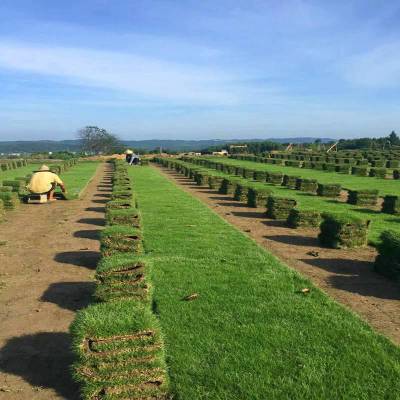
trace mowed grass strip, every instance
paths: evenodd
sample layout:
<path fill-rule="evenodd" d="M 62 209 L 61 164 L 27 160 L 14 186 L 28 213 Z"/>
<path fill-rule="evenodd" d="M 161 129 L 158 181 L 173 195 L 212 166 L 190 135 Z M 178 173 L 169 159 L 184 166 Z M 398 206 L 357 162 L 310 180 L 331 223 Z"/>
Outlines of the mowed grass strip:
<path fill-rule="evenodd" d="M 27 175 L 27 174 L 31 174 L 36 169 L 40 168 L 41 164 L 29 164 L 26 166 L 10 170 L 4 171 L 0 171 L 0 183 L 4 180 L 12 180 L 18 177 L 23 177 Z"/>
<path fill-rule="evenodd" d="M 380 241 L 380 234 L 385 230 L 389 229 L 400 233 L 400 216 L 383 213 L 379 211 L 368 208 L 368 206 L 356 206 L 333 199 L 323 197 L 308 193 L 306 193 L 279 185 L 275 185 L 266 182 L 257 184 L 261 186 L 264 185 L 265 188 L 271 190 L 273 194 L 282 197 L 294 198 L 297 201 L 299 209 L 313 209 L 322 212 L 331 212 L 346 213 L 351 216 L 371 221 L 368 237 L 370 244 L 377 245 Z M 208 168 L 199 166 L 195 164 L 185 163 L 186 166 L 192 167 L 196 167 L 206 170 Z M 223 176 L 235 179 L 237 177 L 217 171 Z M 255 180 L 240 178 L 244 182 L 248 182 L 254 184 Z M 399 184 L 394 180 L 392 184 L 394 187 Z M 236 162 L 238 160 L 232 160 Z M 215 171 L 211 169 L 210 171 Z"/>
<path fill-rule="evenodd" d="M 400 350 L 385 338 L 377 334 L 365 323 L 312 286 L 310 282 L 288 268 L 246 236 L 227 223 L 198 200 L 183 191 L 153 168 L 143 167 L 129 170 L 134 180 L 143 220 L 145 247 L 148 254 L 153 259 L 154 309 L 159 316 L 166 343 L 166 351 L 172 389 L 180 400 L 205 399 L 354 399 L 396 399 L 400 390 Z M 198 293 L 198 298 L 191 301 L 181 300 L 186 296 Z M 307 295 L 301 291 L 305 288 L 311 289 Z"/>
<path fill-rule="evenodd" d="M 379 190 L 380 196 L 387 195 L 396 195 L 400 194 L 400 182 L 392 179 L 383 179 L 372 177 L 362 177 L 351 175 L 313 169 L 293 167 L 290 167 L 282 165 L 266 164 L 250 161 L 239 160 L 226 158 L 204 157 L 207 160 L 221 162 L 228 165 L 232 165 L 255 170 L 271 172 L 282 172 L 283 174 L 292 175 L 304 178 L 316 179 L 320 183 L 331 184 L 340 183 L 344 189 L 358 190 L 369 189 L 373 188 Z"/>

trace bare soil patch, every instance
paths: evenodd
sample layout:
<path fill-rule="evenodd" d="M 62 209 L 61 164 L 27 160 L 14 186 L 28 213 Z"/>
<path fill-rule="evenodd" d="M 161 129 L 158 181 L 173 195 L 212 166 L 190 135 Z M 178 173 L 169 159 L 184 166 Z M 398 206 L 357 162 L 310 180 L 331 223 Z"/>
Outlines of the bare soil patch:
<path fill-rule="evenodd" d="M 20 400 L 63 399 L 79 399 L 77 384 L 72 381 L 69 369 L 72 361 L 68 329 L 76 311 L 88 305 L 94 288 L 93 274 L 100 255 L 99 250 L 98 234 L 104 223 L 104 207 L 101 202 L 107 199 L 109 184 L 107 164 L 101 164 L 98 169 L 95 176 L 88 185 L 81 199 L 70 201 L 58 201 L 50 204 L 34 205 L 22 205 L 20 209 L 8 214 L 8 221 L 0 225 L 0 242 L 6 242 L 0 249 L 0 327 L 0 399 Z"/>
<path fill-rule="evenodd" d="M 267 219 L 264 209 L 249 208 L 243 203 L 234 201 L 230 195 L 221 195 L 215 190 L 211 190 L 207 187 L 198 186 L 191 180 L 173 171 L 158 167 L 164 175 L 178 184 L 186 191 L 199 198 L 217 213 L 229 222 L 244 232 L 291 267 L 309 278 L 313 283 L 339 302 L 343 304 L 358 314 L 374 328 L 391 339 L 395 343 L 400 344 L 400 286 L 377 274 L 373 270 L 373 263 L 377 251 L 372 247 L 344 250 L 328 249 L 320 246 L 317 239 L 318 229 L 290 229 L 281 221 Z"/>

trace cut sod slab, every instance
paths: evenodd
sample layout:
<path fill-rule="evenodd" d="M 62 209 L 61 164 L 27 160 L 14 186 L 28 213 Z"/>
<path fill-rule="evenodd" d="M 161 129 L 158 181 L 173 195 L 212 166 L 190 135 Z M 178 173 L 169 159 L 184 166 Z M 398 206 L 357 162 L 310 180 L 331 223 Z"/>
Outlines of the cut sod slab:
<path fill-rule="evenodd" d="M 291 210 L 298 204 L 295 199 L 288 198 L 275 196 L 269 196 L 267 200 L 267 217 L 274 219 L 287 219 Z"/>
<path fill-rule="evenodd" d="M 314 179 L 298 178 L 296 182 L 296 189 L 302 191 L 302 192 L 315 193 L 317 192 L 318 184 L 317 180 Z"/>
<path fill-rule="evenodd" d="M 124 199 L 117 199 L 119 200 L 114 200 L 107 202 L 106 206 L 106 210 L 108 213 L 108 210 L 124 209 L 128 209 L 132 207 L 132 201 Z"/>
<path fill-rule="evenodd" d="M 344 213 L 331 214 L 333 213 L 322 213 L 323 221 L 320 226 L 320 233 L 318 237 L 320 241 L 320 243 L 328 247 L 335 248 L 350 248 L 363 246 L 367 244 L 367 238 L 370 221 L 357 218 Z"/>
<path fill-rule="evenodd" d="M 132 208 L 118 209 L 113 209 L 111 208 L 107 210 L 106 214 L 106 218 L 107 224 L 112 225 L 124 225 L 139 228 L 141 219 L 140 218 L 140 213 L 138 209 L 131 207 Z"/>
<path fill-rule="evenodd" d="M 292 189 L 296 189 L 297 179 L 299 179 L 299 176 L 284 175 L 282 185 L 287 187 L 288 188 Z"/>
<path fill-rule="evenodd" d="M 133 199 L 133 195 L 131 191 L 129 190 L 126 190 L 122 191 L 113 191 L 111 194 L 111 199 L 114 200 L 131 200 Z"/>
<path fill-rule="evenodd" d="M 14 192 L 0 192 L 0 198 L 3 202 L 4 208 L 7 210 L 13 210 L 17 208 L 19 206 L 20 202 L 19 198 L 18 193 Z"/>
<path fill-rule="evenodd" d="M 375 206 L 376 205 L 378 201 L 379 191 L 377 190 L 372 189 L 370 190 L 349 190 L 349 193 L 347 202 L 350 204 L 362 206 L 363 205 L 371 205 Z"/>
<path fill-rule="evenodd" d="M 234 196 L 234 200 L 242 202 L 247 202 L 248 196 L 248 192 L 252 185 L 251 183 L 245 184 L 247 183 L 239 183 L 241 184 L 237 184 L 235 189 Z"/>
<path fill-rule="evenodd" d="M 1 223 L 4 219 L 5 213 L 5 209 L 3 200 L 0 199 L 0 221 Z"/>
<path fill-rule="evenodd" d="M 375 261 L 374 267 L 377 272 L 385 276 L 390 279 L 395 281 L 400 282 L 400 236 L 398 233 L 391 231 L 384 231 L 381 235 L 381 240 L 378 246 L 378 250 L 379 254 Z"/>
<path fill-rule="evenodd" d="M 221 185 L 223 179 L 224 179 L 223 177 L 215 176 L 210 176 L 208 180 L 209 188 L 212 189 L 219 189 Z"/>
<path fill-rule="evenodd" d="M 113 302 L 96 304 L 78 312 L 70 330 L 73 340 L 73 348 L 77 361 L 73 364 L 74 377 L 82 385 L 82 397 L 86 400 L 92 400 L 105 399 L 109 400 L 130 399 L 167 399 L 168 391 L 168 381 L 164 358 L 164 346 L 159 330 L 158 321 L 151 311 L 149 306 L 133 301 L 123 300 Z"/>
<path fill-rule="evenodd" d="M 144 227 L 146 250 L 150 252 L 154 266 L 151 278 L 154 288 L 153 299 L 164 337 L 172 392 L 180 400 L 211 399 L 215 400 L 274 399 L 347 400 L 353 399 L 396 400 L 400 391 L 400 350 L 388 340 L 377 334 L 365 323 L 351 312 L 336 303 L 305 279 L 287 267 L 249 238 L 230 225 L 197 199 L 184 191 L 155 169 L 135 168 L 130 173 L 135 179 L 135 189 L 139 197 Z"/>
<path fill-rule="evenodd" d="M 247 203 L 248 207 L 266 207 L 268 197 L 271 195 L 271 190 L 267 188 L 261 188 L 251 187 L 248 189 L 247 198 Z"/>
<path fill-rule="evenodd" d="M 313 210 L 302 210 L 294 208 L 290 210 L 290 212 L 287 221 L 288 226 L 292 228 L 305 227 L 319 227 L 322 219 L 321 217 L 321 213 L 317 211 Z"/>
<path fill-rule="evenodd" d="M 117 252 L 131 252 L 137 254 L 142 253 L 142 234 L 140 230 L 136 228 L 126 226 L 118 225 L 114 225 L 108 227 L 101 231 L 100 237 L 101 251 L 104 256 L 108 256 L 112 255 Z"/>
<path fill-rule="evenodd" d="M 382 205 L 382 212 L 390 214 L 400 214 L 400 196 L 392 196 L 388 195 L 384 197 L 384 201 Z"/>
<path fill-rule="evenodd" d="M 240 183 L 240 179 L 238 178 L 234 178 L 230 177 L 228 178 L 224 178 L 221 183 L 219 190 L 219 193 L 224 194 L 234 194 L 236 187 L 236 185 Z"/>
<path fill-rule="evenodd" d="M 340 196 L 341 190 L 342 189 L 340 184 L 318 184 L 317 192 L 318 196 L 335 198 Z"/>

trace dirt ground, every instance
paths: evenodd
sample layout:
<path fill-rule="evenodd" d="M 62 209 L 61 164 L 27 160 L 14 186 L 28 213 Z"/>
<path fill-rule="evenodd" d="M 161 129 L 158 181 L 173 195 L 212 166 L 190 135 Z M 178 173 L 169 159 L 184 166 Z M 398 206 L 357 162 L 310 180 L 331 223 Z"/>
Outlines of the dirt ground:
<path fill-rule="evenodd" d="M 218 214 L 244 232 L 291 267 L 309 278 L 316 285 L 332 297 L 358 314 L 378 331 L 389 337 L 395 344 L 400 344 L 400 286 L 377 274 L 373 270 L 373 261 L 376 255 L 376 250 L 370 247 L 357 249 L 341 250 L 322 248 L 319 244 L 317 239 L 318 229 L 291 229 L 285 226 L 283 222 L 267 219 L 263 209 L 248 208 L 245 204 L 233 200 L 231 195 L 221 195 L 217 191 L 198 186 L 192 181 L 182 175 L 170 170 L 161 167 L 162 172 L 170 179 L 182 186 L 184 190 L 199 198 Z"/>
<path fill-rule="evenodd" d="M 72 360 L 68 330 L 76 311 L 84 307 L 90 302 L 91 294 L 94 288 L 93 277 L 99 254 L 98 234 L 104 223 L 104 204 L 109 196 L 109 186 L 107 164 L 101 164 L 80 200 L 55 202 L 50 204 L 34 205 L 21 205 L 20 209 L 7 214 L 7 221 L 0 225 L 0 384 L 0 399 L 20 400 L 71 399 L 78 399 L 78 388 L 72 380 L 69 370 Z"/>

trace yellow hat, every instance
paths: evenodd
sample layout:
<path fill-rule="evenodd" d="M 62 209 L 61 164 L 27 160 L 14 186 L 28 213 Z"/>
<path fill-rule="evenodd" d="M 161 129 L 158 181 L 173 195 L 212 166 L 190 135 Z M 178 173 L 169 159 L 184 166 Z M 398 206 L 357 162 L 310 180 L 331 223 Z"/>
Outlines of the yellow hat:
<path fill-rule="evenodd" d="M 40 171 L 50 171 L 50 168 L 48 166 L 44 165 L 42 165 L 39 170 Z"/>
<path fill-rule="evenodd" d="M 133 151 L 129 149 L 128 148 L 125 152 L 125 154 L 133 154 Z"/>

